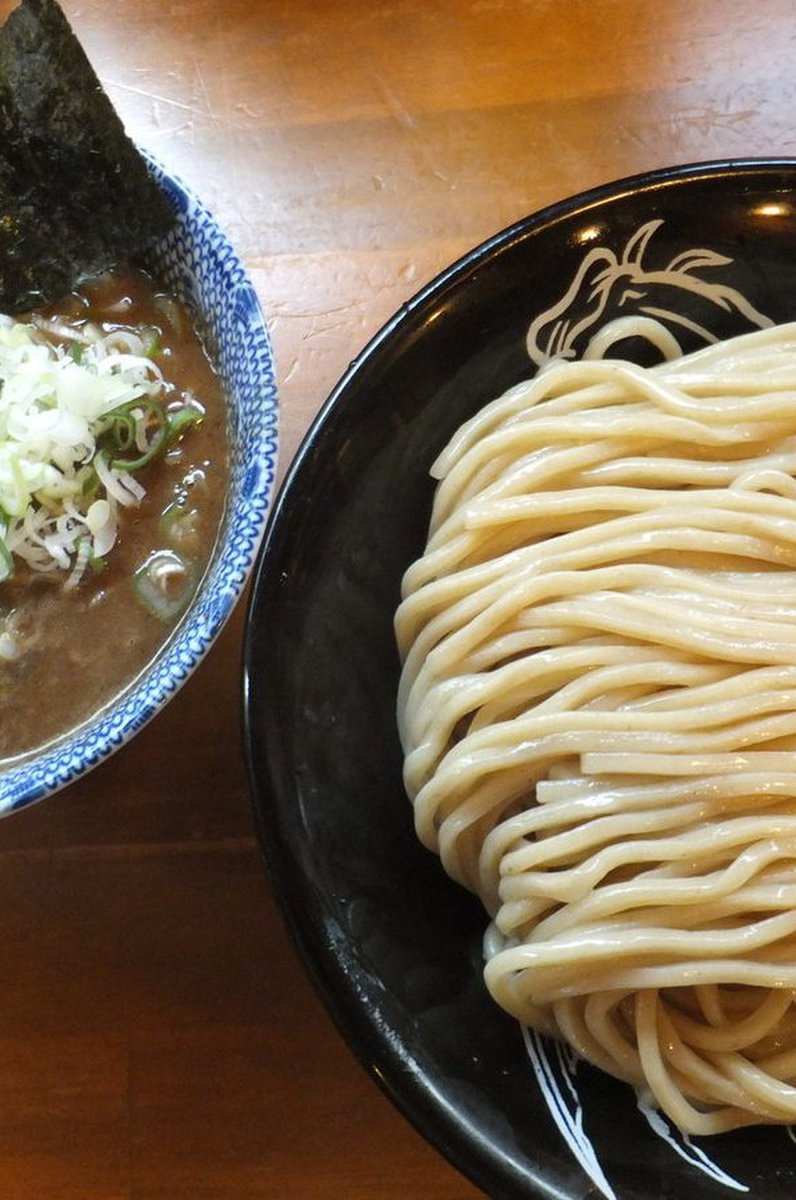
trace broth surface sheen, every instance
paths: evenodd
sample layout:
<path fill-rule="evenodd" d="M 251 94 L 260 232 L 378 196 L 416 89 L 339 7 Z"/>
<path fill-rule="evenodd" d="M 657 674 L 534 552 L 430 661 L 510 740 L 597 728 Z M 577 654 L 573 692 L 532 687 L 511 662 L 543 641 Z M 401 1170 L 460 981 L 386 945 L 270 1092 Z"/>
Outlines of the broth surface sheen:
<path fill-rule="evenodd" d="M 130 327 L 155 331 L 155 359 L 172 388 L 169 399 L 185 399 L 202 408 L 202 421 L 190 427 L 165 454 L 135 473 L 147 492 L 138 506 L 123 513 L 117 540 L 100 571 L 88 570 L 74 590 L 64 591 L 62 573 L 37 573 L 18 563 L 14 577 L 0 584 L 0 622 L 11 623 L 22 649 L 17 659 L 0 661 L 0 763 L 25 754 L 73 730 L 114 699 L 147 666 L 170 635 L 202 577 L 214 549 L 224 507 L 228 470 L 226 414 L 221 385 L 187 311 L 172 298 L 163 296 L 144 273 L 125 269 L 89 283 L 45 314 L 70 325 L 92 322 L 105 329 Z M 176 564 L 177 593 L 159 607 L 146 603 L 146 564 Z"/>

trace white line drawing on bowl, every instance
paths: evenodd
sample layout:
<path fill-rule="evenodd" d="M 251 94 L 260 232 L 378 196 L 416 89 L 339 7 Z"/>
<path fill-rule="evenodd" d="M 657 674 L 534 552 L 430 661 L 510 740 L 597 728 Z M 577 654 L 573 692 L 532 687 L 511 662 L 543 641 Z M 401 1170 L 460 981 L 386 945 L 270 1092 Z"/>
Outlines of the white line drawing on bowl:
<path fill-rule="evenodd" d="M 733 259 L 708 248 L 691 248 L 676 255 L 662 268 L 647 267 L 644 260 L 654 233 L 663 225 L 663 219 L 652 219 L 639 227 L 628 239 L 620 255 L 606 246 L 595 246 L 585 256 L 564 295 L 554 304 L 533 319 L 528 330 L 526 345 L 529 357 L 539 367 L 553 358 L 575 358 L 578 339 L 590 329 L 597 327 L 608 310 L 614 317 L 626 311 L 660 320 L 669 326 L 690 331 L 709 343 L 719 340 L 707 327 L 660 302 L 666 295 L 656 299 L 656 290 L 673 288 L 704 300 L 725 312 L 736 312 L 753 327 L 766 328 L 774 322 L 755 308 L 737 289 L 719 281 L 701 278 L 698 271 L 731 265 Z M 586 314 L 575 318 L 571 311 L 576 304 L 581 313 L 585 302 Z"/>
<path fill-rule="evenodd" d="M 618 1200 L 603 1171 L 593 1145 L 583 1127 L 584 1113 L 576 1083 L 578 1058 L 569 1048 L 558 1042 L 548 1044 L 537 1031 L 521 1025 L 525 1046 L 539 1086 L 552 1117 L 574 1156 L 599 1192 L 607 1200 Z"/>
<path fill-rule="evenodd" d="M 735 1179 L 720 1167 L 698 1146 L 694 1145 L 691 1136 L 682 1133 L 663 1116 L 659 1110 L 639 1099 L 638 1106 L 653 1131 L 673 1148 L 677 1154 L 720 1184 L 734 1190 L 749 1192 L 749 1187 Z"/>
<path fill-rule="evenodd" d="M 593 1144 L 584 1127 L 584 1110 L 577 1084 L 578 1056 L 561 1043 L 551 1042 L 526 1026 L 521 1026 L 525 1047 L 537 1082 L 550 1114 L 574 1156 L 604 1200 L 619 1200 L 606 1177 Z M 640 1101 L 638 1106 L 654 1133 L 663 1140 L 681 1157 L 717 1183 L 735 1191 L 749 1192 L 749 1187 L 728 1174 L 700 1147 L 665 1120 L 659 1112 Z"/>

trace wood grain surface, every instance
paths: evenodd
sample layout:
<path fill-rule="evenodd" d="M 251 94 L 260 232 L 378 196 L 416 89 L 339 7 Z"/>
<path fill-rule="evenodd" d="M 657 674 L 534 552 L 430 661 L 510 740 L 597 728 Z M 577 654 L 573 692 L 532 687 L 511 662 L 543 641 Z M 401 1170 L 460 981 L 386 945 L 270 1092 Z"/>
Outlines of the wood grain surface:
<path fill-rule="evenodd" d="M 796 153 L 793 0 L 374 0 L 63 0 L 64 8 L 132 135 L 203 197 L 240 251 L 267 311 L 280 374 L 282 474 L 315 413 L 348 362 L 395 309 L 459 254 L 536 208 L 596 184 L 648 168 L 712 158 Z M 0 824 L 0 1199 L 13 1200 L 468 1200 L 480 1194 L 405 1122 L 344 1046 L 308 983 L 273 905 L 253 831 L 240 739 L 242 606 L 206 661 L 166 711 L 115 757 L 71 789 Z"/>

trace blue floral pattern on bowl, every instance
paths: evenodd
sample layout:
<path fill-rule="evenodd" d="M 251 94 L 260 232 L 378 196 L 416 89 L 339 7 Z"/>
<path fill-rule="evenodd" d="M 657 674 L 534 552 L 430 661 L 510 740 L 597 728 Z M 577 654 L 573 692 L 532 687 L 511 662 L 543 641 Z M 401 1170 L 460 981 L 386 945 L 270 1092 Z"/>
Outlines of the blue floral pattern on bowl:
<path fill-rule="evenodd" d="M 0 765 L 0 815 L 8 814 L 67 785 L 104 760 L 142 728 L 179 689 L 204 657 L 239 599 L 258 552 L 274 489 L 278 446 L 278 409 L 274 362 L 265 320 L 253 287 L 237 255 L 211 215 L 187 187 L 144 152 L 150 172 L 168 198 L 176 214 L 176 225 L 151 254 L 151 265 L 167 288 L 201 314 L 200 328 L 228 397 L 231 456 L 228 500 L 216 551 L 189 611 L 147 671 L 110 706 L 71 733 L 44 748 Z"/>

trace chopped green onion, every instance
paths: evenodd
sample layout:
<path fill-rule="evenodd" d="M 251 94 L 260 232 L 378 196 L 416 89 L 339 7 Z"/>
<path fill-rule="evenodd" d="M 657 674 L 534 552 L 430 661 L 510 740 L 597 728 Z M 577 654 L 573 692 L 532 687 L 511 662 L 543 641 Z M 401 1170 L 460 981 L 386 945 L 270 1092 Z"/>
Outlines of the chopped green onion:
<path fill-rule="evenodd" d="M 203 418 L 203 412 L 193 407 L 188 406 L 167 414 L 167 444 L 171 445 L 175 441 L 190 427 L 200 423 Z"/>
<path fill-rule="evenodd" d="M 134 587 L 137 597 L 147 610 L 160 620 L 172 621 L 185 609 L 195 589 L 196 583 L 196 573 L 194 565 L 174 550 L 158 550 L 153 552 L 137 570 L 134 577 Z"/>
<path fill-rule="evenodd" d="M 161 336 L 160 332 L 157 328 L 153 327 L 150 329 L 143 331 L 141 335 L 143 345 L 142 349 L 144 354 L 149 358 L 153 358 L 159 353 L 161 346 Z"/>
<path fill-rule="evenodd" d="M 122 510 L 141 503 L 146 491 L 135 472 L 168 449 L 175 432 L 173 419 L 167 411 L 170 387 L 150 356 L 159 351 L 157 330 L 108 329 L 105 333 L 90 324 L 70 332 L 64 324 L 40 327 L 34 319 L 30 324 L 0 321 L 0 581 L 8 577 L 18 556 L 33 570 L 65 572 L 64 586 L 77 586 L 85 566 L 98 567 L 115 544 Z M 177 420 L 177 433 L 189 422 Z"/>
<path fill-rule="evenodd" d="M 79 491 L 82 496 L 86 497 L 90 497 L 96 494 L 100 485 L 100 480 L 96 469 L 93 465 L 89 464 L 77 472 L 76 478 L 80 481 Z"/>
<path fill-rule="evenodd" d="M 0 538 L 0 583 L 13 576 L 14 572 L 14 563 L 12 555 L 6 545 L 3 530 L 3 534 Z"/>
<path fill-rule="evenodd" d="M 168 505 L 161 515 L 159 523 L 159 530 L 161 535 L 168 544 L 182 550 L 193 550 L 198 548 L 199 512 L 195 506 L 189 506 L 185 498 L 179 498 Z"/>
<path fill-rule="evenodd" d="M 112 411 L 107 417 L 107 427 L 100 441 L 101 449 L 121 451 L 122 455 L 132 450 L 138 451 L 132 457 L 113 456 L 108 459 L 111 470 L 137 471 L 154 459 L 165 448 L 169 425 L 163 406 L 150 399 L 136 399 Z"/>
<path fill-rule="evenodd" d="M 189 506 L 185 498 L 181 497 L 170 503 L 162 512 L 159 523 L 159 530 L 163 536 L 169 537 L 175 528 L 187 520 L 193 520 L 197 515 L 197 509 L 193 506 Z"/>

